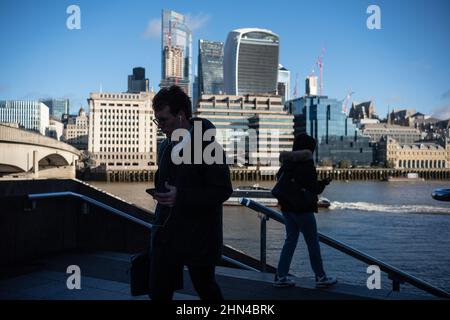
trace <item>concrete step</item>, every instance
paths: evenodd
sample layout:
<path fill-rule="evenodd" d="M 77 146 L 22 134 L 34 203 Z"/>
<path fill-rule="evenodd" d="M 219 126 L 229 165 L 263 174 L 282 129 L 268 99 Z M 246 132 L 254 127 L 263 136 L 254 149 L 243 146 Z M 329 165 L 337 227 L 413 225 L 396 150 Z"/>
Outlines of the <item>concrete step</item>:
<path fill-rule="evenodd" d="M 134 297 L 130 296 L 129 279 L 130 254 L 111 252 L 95 251 L 97 252 L 76 252 L 40 259 L 13 271 L 8 274 L 3 272 L 3 278 L 0 282 L 0 299 L 51 299 L 114 300 L 146 300 L 147 296 Z M 273 274 L 223 267 L 218 267 L 216 271 L 216 278 L 226 300 L 321 300 L 398 299 L 424 299 L 424 296 L 418 296 L 384 290 L 370 290 L 365 287 L 342 283 L 328 289 L 316 289 L 314 279 L 310 278 L 294 278 L 297 286 L 289 288 L 273 288 Z M 185 269 L 184 284 L 184 289 L 177 291 L 174 298 L 181 300 L 197 300 L 198 296 L 191 283 L 187 269 Z M 65 272 L 70 265 L 79 265 L 81 272 L 81 290 L 68 290 L 66 283 L 70 274 Z"/>
<path fill-rule="evenodd" d="M 16 270 L 9 270 L 9 276 L 3 275 L 0 285 L 0 300 L 6 300 L 27 299 L 40 300 L 150 300 L 146 295 L 135 297 L 131 296 L 130 292 L 128 271 L 130 264 L 131 255 L 127 254 L 111 252 L 91 252 L 89 253 L 76 253 L 60 255 L 37 260 Z M 80 267 L 81 277 L 80 289 L 68 290 L 67 281 L 71 274 L 66 273 L 69 265 L 76 265 Z M 174 300 L 198 300 L 197 295 L 175 293 Z"/>

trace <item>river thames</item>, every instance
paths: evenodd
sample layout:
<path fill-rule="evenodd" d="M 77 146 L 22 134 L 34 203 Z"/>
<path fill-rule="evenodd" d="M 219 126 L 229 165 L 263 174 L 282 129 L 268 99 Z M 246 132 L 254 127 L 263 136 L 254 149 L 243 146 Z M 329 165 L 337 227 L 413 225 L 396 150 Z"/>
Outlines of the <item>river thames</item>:
<path fill-rule="evenodd" d="M 445 290 L 450 292 L 450 203 L 437 201 L 431 198 L 431 192 L 437 188 L 450 188 L 448 181 L 402 182 L 353 181 L 348 183 L 333 181 L 321 195 L 331 200 L 331 208 L 322 209 L 316 215 L 319 231 L 338 240 Z M 257 213 L 245 207 L 235 206 L 224 206 L 224 243 L 253 256 L 259 258 L 260 242 L 260 221 Z M 322 252 L 326 273 L 337 277 L 340 282 L 365 285 L 367 280 L 366 265 L 321 243 Z M 116 183 L 90 182 L 95 186 L 139 206 L 153 211 L 155 203 L 151 197 L 145 193 L 145 189 L 151 187 L 153 183 Z M 276 267 L 285 235 L 284 226 L 270 219 L 267 225 L 267 262 Z M 300 277 L 313 277 L 304 240 L 301 236 L 291 266 L 291 273 Z M 392 289 L 392 282 L 382 273 L 382 289 Z M 414 293 L 422 292 L 406 284 L 401 286 L 402 291 Z M 272 187 L 275 182 L 258 182 L 262 187 Z M 253 184 L 248 182 L 233 182 L 234 187 Z"/>

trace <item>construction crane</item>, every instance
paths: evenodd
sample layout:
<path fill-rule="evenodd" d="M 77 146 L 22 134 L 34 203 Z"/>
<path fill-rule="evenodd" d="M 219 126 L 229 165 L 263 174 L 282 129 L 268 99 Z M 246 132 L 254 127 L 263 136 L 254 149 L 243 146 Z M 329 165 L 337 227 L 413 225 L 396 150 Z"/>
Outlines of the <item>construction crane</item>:
<path fill-rule="evenodd" d="M 350 89 L 346 97 L 344 98 L 342 106 L 342 110 L 346 115 L 347 113 L 347 105 L 350 98 L 355 92 L 354 92 Z"/>
<path fill-rule="evenodd" d="M 325 48 L 322 48 L 322 52 L 321 56 L 318 57 L 316 63 L 320 70 L 320 96 L 324 95 L 323 94 L 323 86 L 324 88 L 323 81 L 323 65 L 324 67 L 323 61 L 325 53 Z"/>
<path fill-rule="evenodd" d="M 325 53 L 325 48 L 322 48 L 322 52 L 321 56 L 318 57 L 313 66 L 311 69 L 310 77 L 311 75 L 312 77 L 315 73 L 315 67 L 318 66 L 320 70 L 320 90 L 319 95 L 322 96 L 323 92 L 323 68 L 324 64 L 323 61 Z"/>

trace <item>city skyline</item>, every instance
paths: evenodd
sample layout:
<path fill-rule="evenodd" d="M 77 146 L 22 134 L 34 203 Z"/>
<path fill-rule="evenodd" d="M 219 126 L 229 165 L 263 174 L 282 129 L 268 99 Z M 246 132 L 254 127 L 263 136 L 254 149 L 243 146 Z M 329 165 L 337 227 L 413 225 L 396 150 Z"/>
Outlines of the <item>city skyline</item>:
<path fill-rule="evenodd" d="M 0 67 L 3 76 L 0 82 L 0 99 L 31 99 L 68 97 L 71 101 L 71 113 L 76 113 L 81 106 L 86 107 L 90 92 L 98 92 L 101 86 L 104 91 L 125 92 L 127 87 L 127 76 L 132 68 L 142 65 L 146 70 L 151 86 L 157 92 L 161 73 L 161 9 L 173 10 L 188 16 L 193 34 L 193 62 L 197 59 L 199 39 L 224 42 L 228 33 L 236 28 L 253 27 L 269 29 L 280 35 L 280 61 L 291 73 L 291 96 L 295 86 L 295 77 L 299 75 L 298 90 L 300 96 L 304 91 L 304 80 L 314 67 L 318 71 L 314 63 L 324 47 L 324 95 L 340 100 L 344 99 L 350 88 L 355 92 L 351 101 L 359 102 L 374 99 L 377 113 L 384 118 L 388 109 L 409 108 L 441 118 L 450 118 L 450 78 L 448 53 L 450 45 L 448 41 L 450 3 L 446 1 L 433 1 L 431 5 L 424 1 L 375 2 L 381 9 L 381 30 L 368 30 L 366 9 L 371 4 L 367 1 L 300 3 L 286 1 L 255 6 L 254 0 L 244 3 L 233 2 L 228 6 L 198 1 L 188 4 L 175 1 L 146 3 L 142 1 L 124 2 L 120 1 L 110 4 L 82 1 L 77 3 L 81 10 L 81 30 L 69 30 L 66 26 L 68 1 L 55 2 L 43 1 L 38 4 L 30 1 L 13 2 L 0 3 L 0 26 L 3 31 L 0 38 L 8 49 L 1 53 Z M 194 62 L 194 74 L 198 65 Z M 240 9 L 235 11 L 233 3 Z"/>

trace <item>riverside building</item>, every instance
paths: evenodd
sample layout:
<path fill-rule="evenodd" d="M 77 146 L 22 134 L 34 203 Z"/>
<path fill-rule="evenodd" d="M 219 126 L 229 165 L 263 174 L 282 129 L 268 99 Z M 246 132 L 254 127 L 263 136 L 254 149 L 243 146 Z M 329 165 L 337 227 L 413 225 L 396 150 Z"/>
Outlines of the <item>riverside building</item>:
<path fill-rule="evenodd" d="M 88 149 L 94 167 L 99 167 L 109 170 L 149 170 L 156 165 L 156 126 L 153 122 L 154 115 L 151 102 L 154 94 L 147 92 L 139 93 L 91 93 L 88 101 L 90 110 L 89 126 Z"/>

